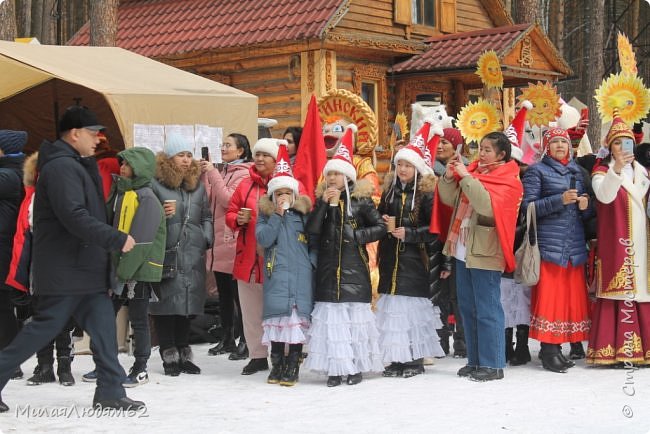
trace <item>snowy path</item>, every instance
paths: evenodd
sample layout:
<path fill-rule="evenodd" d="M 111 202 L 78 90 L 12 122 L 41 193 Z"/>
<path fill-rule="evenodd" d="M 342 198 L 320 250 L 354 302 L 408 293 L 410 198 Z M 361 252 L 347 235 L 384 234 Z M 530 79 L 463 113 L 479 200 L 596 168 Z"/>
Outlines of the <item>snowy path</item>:
<path fill-rule="evenodd" d="M 461 359 L 445 358 L 426 368 L 426 374 L 409 379 L 369 376 L 358 386 L 325 387 L 325 377 L 302 372 L 300 384 L 292 388 L 265 384 L 266 372 L 244 377 L 239 374 L 246 361 L 229 361 L 226 356 L 207 357 L 208 344 L 193 346 L 197 362 L 204 374 L 196 376 L 164 377 L 158 353 L 153 355 L 149 365 L 150 383 L 127 391 L 130 397 L 146 401 L 148 408 L 145 417 L 82 417 L 76 415 L 88 410 L 93 395 L 94 385 L 81 382 L 81 374 L 93 368 L 91 356 L 77 356 L 72 366 L 77 385 L 68 388 L 55 384 L 27 387 L 25 379 L 11 381 L 3 392 L 4 401 L 12 408 L 9 413 L 0 414 L 0 431 L 5 433 L 24 432 L 145 432 L 282 433 L 445 433 L 598 433 L 602 432 L 631 433 L 650 433 L 650 368 L 633 371 L 585 368 L 583 360 L 566 374 L 554 374 L 543 370 L 536 358 L 537 348 L 532 340 L 533 364 L 507 369 L 505 380 L 486 383 L 476 383 L 457 377 L 454 373 L 464 364 Z M 59 417 L 28 417 L 29 412 L 60 411 Z M 27 378 L 36 363 L 33 357 L 22 366 Z M 129 356 L 119 355 L 123 366 L 128 369 L 133 361 Z M 631 417 L 625 417 L 623 408 L 627 405 L 632 411 Z M 72 407 L 78 412 L 66 417 Z"/>

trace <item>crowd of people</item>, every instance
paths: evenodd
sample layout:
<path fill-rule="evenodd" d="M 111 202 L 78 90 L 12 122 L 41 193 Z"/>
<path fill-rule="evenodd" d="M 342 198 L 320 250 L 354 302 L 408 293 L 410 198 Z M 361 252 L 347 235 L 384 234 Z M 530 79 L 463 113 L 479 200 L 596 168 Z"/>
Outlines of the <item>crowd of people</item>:
<path fill-rule="evenodd" d="M 152 344 L 151 319 L 165 375 L 200 374 L 190 344 L 190 320 L 204 312 L 207 273 L 214 273 L 218 291 L 222 338 L 208 354 L 228 354 L 231 360 L 249 359 L 242 376 L 268 370 L 267 383 L 295 386 L 301 367 L 325 375 L 327 387 L 359 384 L 367 372 L 405 378 L 423 374 L 427 360 L 449 354 L 452 335 L 454 356 L 468 359 L 457 374 L 478 382 L 503 379 L 506 363 L 515 366 L 530 363 L 529 337 L 542 343 L 539 355 L 544 370 L 565 374 L 582 357 L 591 365 L 622 366 L 650 364 L 650 296 L 648 285 L 648 162 L 635 160 L 635 150 L 645 149 L 628 126 L 616 117 L 597 158 L 576 159 L 573 136 L 560 127 L 547 128 L 542 137 L 543 158 L 530 166 L 523 164 L 521 148 L 502 132 L 490 132 L 479 142 L 477 160 L 470 162 L 460 154 L 465 144 L 457 128 L 438 128 L 428 120 L 412 141 L 396 150 L 376 205 L 377 185 L 359 176 L 354 162 L 356 125 L 346 126 L 314 192 L 292 175 L 302 129 L 290 127 L 280 140 L 262 137 L 252 147 L 246 137 L 234 132 L 223 140 L 221 166 L 195 158 L 192 145 L 181 136 L 169 134 L 159 155 L 143 147 L 108 154 L 103 129 L 91 110 L 77 105 L 66 110 L 59 122 L 60 139 L 42 144 L 38 152 L 25 159 L 26 132 L 0 129 L 0 392 L 11 378 L 22 378 L 21 363 L 37 352 L 38 364 L 29 385 L 54 382 L 54 346 L 59 383 L 72 386 L 72 330 L 88 332 L 96 368 L 82 377 L 97 384 L 93 405 L 138 409 L 146 404 L 126 398 L 125 389 L 147 383 Z M 534 207 L 541 260 L 539 281 L 531 289 L 514 280 L 515 251 L 522 241 L 528 206 Z M 127 304 L 135 341 L 134 362 L 127 375 L 117 359 L 115 312 Z M 375 248 L 379 272 L 377 295 L 373 300 L 371 270 Z M 569 358 L 561 350 L 566 342 L 570 345 Z M 9 410 L 0 398 L 0 412 Z"/>

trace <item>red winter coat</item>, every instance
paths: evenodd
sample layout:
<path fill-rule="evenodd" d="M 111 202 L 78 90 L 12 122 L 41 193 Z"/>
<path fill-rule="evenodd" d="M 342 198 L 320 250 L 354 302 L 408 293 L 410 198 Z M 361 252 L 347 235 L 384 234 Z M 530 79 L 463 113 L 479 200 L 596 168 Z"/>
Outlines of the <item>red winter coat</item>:
<path fill-rule="evenodd" d="M 255 283 L 262 283 L 263 256 L 258 254 L 255 232 L 258 211 L 257 206 L 260 198 L 267 193 L 267 180 L 262 179 L 254 165 L 249 170 L 250 177 L 242 180 L 233 194 L 226 215 L 226 225 L 234 231 L 239 231 L 237 239 L 235 259 L 233 270 L 233 278 L 248 282 L 255 271 Z M 238 212 L 241 208 L 248 208 L 252 209 L 250 222 L 245 226 L 238 226 L 236 219 Z"/>

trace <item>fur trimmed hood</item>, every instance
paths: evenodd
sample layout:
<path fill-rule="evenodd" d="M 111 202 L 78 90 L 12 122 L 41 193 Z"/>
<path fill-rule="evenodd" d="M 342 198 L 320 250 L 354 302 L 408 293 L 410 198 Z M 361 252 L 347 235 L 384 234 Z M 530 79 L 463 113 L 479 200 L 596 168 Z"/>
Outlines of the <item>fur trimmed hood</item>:
<path fill-rule="evenodd" d="M 418 181 L 417 190 L 426 193 L 430 193 L 434 192 L 436 186 L 439 178 L 434 175 L 426 175 L 423 177 L 418 175 Z M 389 191 L 392 186 L 393 180 L 395 175 L 394 171 L 385 175 L 383 184 L 382 191 L 385 192 Z"/>
<path fill-rule="evenodd" d="M 23 167 L 23 185 L 31 187 L 35 186 L 37 177 L 37 172 L 38 152 L 35 152 L 25 159 Z"/>
<path fill-rule="evenodd" d="M 171 158 L 168 158 L 163 152 L 157 153 L 156 162 L 156 171 L 155 178 L 166 187 L 173 189 L 181 188 L 187 191 L 194 191 L 198 186 L 201 173 L 201 169 L 198 160 L 193 160 L 187 173 L 184 173 L 176 167 L 174 165 Z"/>
<path fill-rule="evenodd" d="M 372 182 L 365 179 L 361 179 L 356 182 L 353 189 L 350 192 L 350 196 L 354 198 L 371 198 L 375 190 Z M 317 198 L 321 198 L 326 188 L 326 182 L 322 182 L 317 186 L 315 195 Z"/>
<path fill-rule="evenodd" d="M 294 206 L 291 208 L 305 215 L 308 214 L 312 207 L 312 203 L 310 198 L 305 195 L 301 195 L 296 198 Z M 269 195 L 265 195 L 259 199 L 259 212 L 267 216 L 272 215 L 275 211 L 275 205 L 271 199 Z"/>

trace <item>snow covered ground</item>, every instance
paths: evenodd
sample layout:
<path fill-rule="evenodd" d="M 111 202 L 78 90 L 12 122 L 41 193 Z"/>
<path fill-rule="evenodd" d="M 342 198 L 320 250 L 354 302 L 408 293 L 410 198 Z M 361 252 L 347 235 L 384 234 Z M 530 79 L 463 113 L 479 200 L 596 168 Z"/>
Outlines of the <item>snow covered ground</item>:
<path fill-rule="evenodd" d="M 9 413 L 0 414 L 0 431 L 5 433 L 24 432 L 147 432 L 282 433 L 470 433 L 650 433 L 650 368 L 632 371 L 594 368 L 586 368 L 582 360 L 566 374 L 556 374 L 544 371 L 536 357 L 538 346 L 531 340 L 534 362 L 525 366 L 507 368 L 505 380 L 483 383 L 476 383 L 457 377 L 455 372 L 464 364 L 463 359 L 445 358 L 426 368 L 426 374 L 408 379 L 367 376 L 360 385 L 326 388 L 324 376 L 302 371 L 300 383 L 290 388 L 265 384 L 267 372 L 243 377 L 240 372 L 246 361 L 229 361 L 226 356 L 207 357 L 208 344 L 194 346 L 196 362 L 204 371 L 197 376 L 164 377 L 158 353 L 154 353 L 149 367 L 150 383 L 127 391 L 129 397 L 147 402 L 147 411 L 127 417 L 97 417 L 82 413 L 89 410 L 95 385 L 81 382 L 81 375 L 93 368 L 91 356 L 78 355 L 72 369 L 78 383 L 72 387 L 62 387 L 58 383 L 27 387 L 25 379 L 11 381 L 2 393 L 3 399 L 11 408 Z M 27 375 L 36 363 L 34 357 L 21 366 Z M 128 355 L 120 355 L 121 364 L 128 369 L 133 361 Z M 44 411 L 55 416 L 33 416 Z"/>

